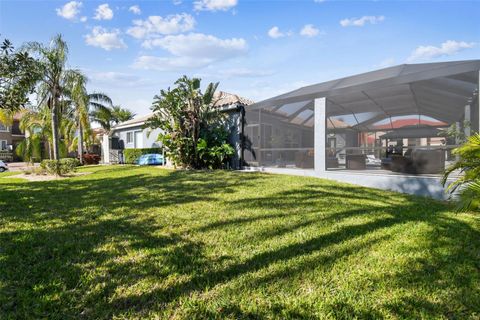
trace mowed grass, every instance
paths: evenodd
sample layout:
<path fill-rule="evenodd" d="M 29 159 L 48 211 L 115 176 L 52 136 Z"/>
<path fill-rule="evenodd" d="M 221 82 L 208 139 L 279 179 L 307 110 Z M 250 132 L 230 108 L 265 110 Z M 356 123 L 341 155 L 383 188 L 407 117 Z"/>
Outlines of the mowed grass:
<path fill-rule="evenodd" d="M 480 319 L 480 220 L 477 214 L 454 214 L 446 204 L 437 201 L 311 178 L 236 172 L 184 172 L 155 168 L 117 167 L 82 168 L 94 173 L 58 181 L 32 182 L 0 175 L 0 319 L 95 319 L 110 318 L 213 319 L 294 319 L 411 318 Z"/>

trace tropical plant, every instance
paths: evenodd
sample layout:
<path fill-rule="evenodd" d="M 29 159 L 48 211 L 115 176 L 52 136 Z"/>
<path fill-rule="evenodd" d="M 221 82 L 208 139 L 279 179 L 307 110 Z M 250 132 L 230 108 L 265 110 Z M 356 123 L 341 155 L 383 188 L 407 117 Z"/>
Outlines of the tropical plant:
<path fill-rule="evenodd" d="M 174 89 L 161 90 L 159 95 L 155 95 L 152 107 L 154 114 L 146 123 L 146 127 L 154 129 L 159 127 L 162 131 L 158 138 L 162 143 L 169 158 L 176 165 L 186 168 L 217 168 L 222 167 L 231 155 L 231 149 L 227 147 L 228 143 L 228 135 L 225 129 L 225 118 L 215 106 L 214 95 L 219 83 L 210 83 L 203 93 L 200 88 L 201 80 L 197 78 L 189 78 L 184 76 L 176 81 Z"/>
<path fill-rule="evenodd" d="M 468 137 L 466 133 L 465 134 L 465 129 L 470 129 L 471 125 L 470 121 L 466 120 L 464 120 L 461 126 L 457 126 L 456 122 L 452 124 L 448 127 L 449 128 L 443 129 L 439 132 L 439 136 L 448 137 L 446 138 L 451 138 L 454 140 L 455 144 L 462 144 L 466 142 Z"/>
<path fill-rule="evenodd" d="M 117 124 L 126 121 L 130 120 L 134 118 L 135 114 L 130 110 L 117 105 L 106 109 L 98 109 L 91 112 L 90 117 L 91 115 L 91 120 L 96 122 L 100 124 L 100 125 L 105 131 L 110 132 L 112 127 Z"/>
<path fill-rule="evenodd" d="M 447 192 L 449 192 L 451 196 L 458 195 L 458 208 L 460 211 L 473 210 L 480 210 L 480 134 L 476 133 L 468 138 L 466 142 L 461 146 L 453 150 L 453 153 L 458 156 L 458 160 L 446 169 L 443 179 L 443 185 L 446 185 L 448 177 L 455 171 L 459 171 L 460 175 L 447 187 Z"/>
<path fill-rule="evenodd" d="M 124 122 L 130 120 L 134 118 L 136 114 L 126 108 L 122 108 L 122 107 L 118 105 L 111 107 L 112 120 L 115 125 L 119 123 Z"/>
<path fill-rule="evenodd" d="M 74 124 L 74 128 L 73 132 L 76 139 L 73 139 L 71 146 L 73 147 L 77 146 L 81 164 L 83 164 L 83 151 L 84 141 L 92 140 L 93 138 L 90 126 L 90 111 L 91 107 L 95 112 L 108 112 L 109 107 L 112 103 L 111 99 L 106 94 L 100 93 L 95 93 L 89 94 L 86 89 L 87 77 L 77 70 L 68 73 L 65 91 L 66 96 L 71 99 L 67 102 L 70 107 L 70 122 Z M 70 137 L 72 132 L 72 128 L 67 121 L 66 126 L 65 137 Z"/>
<path fill-rule="evenodd" d="M 40 75 L 40 70 L 38 62 L 24 50 L 15 51 L 11 42 L 6 38 L 0 46 L 0 109 L 17 110 L 26 106 L 29 102 L 28 96 L 34 91 L 35 85 Z"/>
<path fill-rule="evenodd" d="M 11 126 L 13 123 L 13 119 L 15 111 L 14 111 L 11 109 L 0 109 L 0 124 L 2 124 L 7 127 Z"/>
<path fill-rule="evenodd" d="M 44 106 L 36 109 L 25 109 L 22 113 L 19 125 L 21 131 L 25 133 L 25 138 L 17 147 L 15 151 L 18 156 L 22 157 L 24 161 L 31 162 L 38 161 L 46 157 L 45 152 L 47 148 L 50 153 L 49 157 L 52 158 L 51 151 L 52 153 L 51 144 L 51 117 L 50 110 Z"/>
<path fill-rule="evenodd" d="M 40 65 L 41 75 L 39 79 L 37 90 L 39 105 L 45 104 L 50 111 L 51 115 L 52 151 L 53 159 L 58 160 L 60 157 L 60 148 L 59 144 L 60 140 L 59 133 L 59 115 L 61 106 L 65 91 L 66 83 L 75 76 L 75 71 L 67 69 L 66 65 L 68 53 L 68 46 L 60 34 L 53 38 L 48 46 L 35 42 L 28 43 L 25 48 L 36 57 Z"/>

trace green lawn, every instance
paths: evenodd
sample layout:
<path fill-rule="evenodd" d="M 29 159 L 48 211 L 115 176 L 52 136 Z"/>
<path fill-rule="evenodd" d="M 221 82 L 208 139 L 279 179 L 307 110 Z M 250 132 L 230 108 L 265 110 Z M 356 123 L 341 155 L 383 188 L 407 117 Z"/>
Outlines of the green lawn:
<path fill-rule="evenodd" d="M 446 204 L 437 201 L 331 182 L 313 178 L 234 172 L 187 172 L 135 167 L 93 167 L 81 169 L 94 173 L 60 181 L 34 182 L 0 176 L 0 319 L 30 319 L 166 318 L 170 319 L 253 318 L 270 319 L 311 318 L 423 318 L 480 319 L 480 216 L 472 214 L 454 214 Z"/>

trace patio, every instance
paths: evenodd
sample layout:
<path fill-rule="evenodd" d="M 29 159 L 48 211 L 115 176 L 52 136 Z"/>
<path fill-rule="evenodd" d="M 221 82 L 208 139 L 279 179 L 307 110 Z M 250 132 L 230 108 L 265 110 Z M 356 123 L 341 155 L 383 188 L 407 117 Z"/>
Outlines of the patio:
<path fill-rule="evenodd" d="M 246 109 L 245 130 L 246 141 L 245 162 L 253 169 L 260 168 L 264 171 L 298 172 L 298 168 L 306 174 L 369 186 L 443 198 L 443 189 L 439 181 L 444 169 L 455 160 L 451 151 L 461 143 L 462 139 L 479 130 L 480 120 L 478 95 L 480 60 L 465 61 L 403 65 L 388 68 L 309 86 L 254 104 Z"/>

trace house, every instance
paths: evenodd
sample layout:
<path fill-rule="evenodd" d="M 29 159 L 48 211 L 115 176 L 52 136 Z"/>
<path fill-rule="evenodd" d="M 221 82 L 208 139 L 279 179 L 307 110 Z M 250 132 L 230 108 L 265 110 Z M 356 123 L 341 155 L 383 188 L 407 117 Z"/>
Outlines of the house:
<path fill-rule="evenodd" d="M 151 113 L 146 115 L 134 118 L 134 119 L 120 123 L 112 128 L 111 132 L 107 135 L 103 135 L 102 150 L 102 163 L 116 163 L 119 161 L 118 154 L 118 150 L 124 149 L 141 148 L 161 148 L 162 144 L 158 141 L 158 136 L 161 132 L 160 129 L 154 129 L 144 128 L 146 121 L 154 115 Z M 218 91 L 215 96 L 215 106 L 223 112 L 228 113 L 228 124 L 231 135 L 231 142 L 236 148 L 238 152 L 232 163 L 233 167 L 237 168 L 240 166 L 241 148 L 240 116 L 242 108 L 254 102 L 250 100 L 237 95 L 221 91 Z"/>
<path fill-rule="evenodd" d="M 13 116 L 13 123 L 9 126 L 6 125 L 0 122 L 0 160 L 11 161 L 16 161 L 21 160 L 15 153 L 16 148 L 25 138 L 24 133 L 20 131 L 19 125 L 21 114 L 18 113 Z"/>
<path fill-rule="evenodd" d="M 296 174 L 320 177 L 372 187 L 441 198 L 445 196 L 440 179 L 444 170 L 452 161 L 451 150 L 458 146 L 459 140 L 454 136 L 440 136 L 446 127 L 455 127 L 467 136 L 479 131 L 480 122 L 479 109 L 479 80 L 480 60 L 400 65 L 307 86 L 245 107 L 244 137 L 250 144 L 250 149 L 243 152 L 247 169 L 271 172 Z"/>

